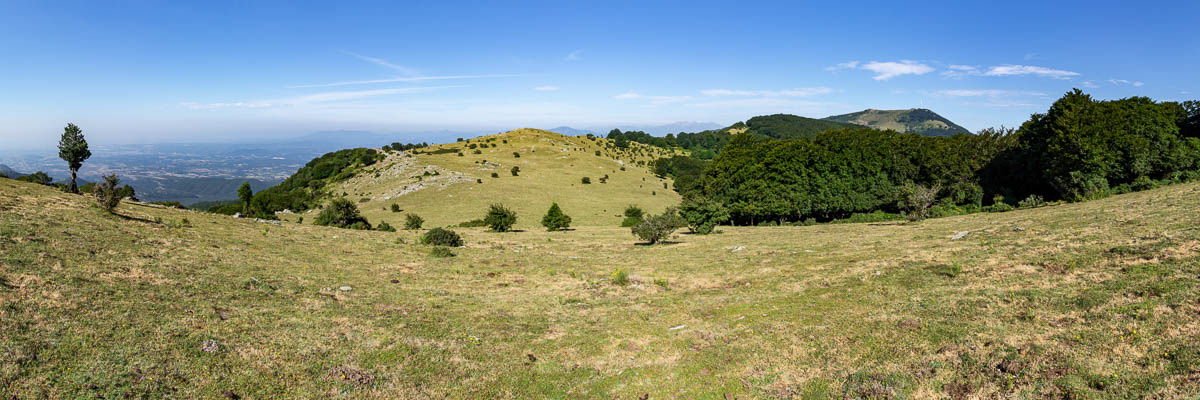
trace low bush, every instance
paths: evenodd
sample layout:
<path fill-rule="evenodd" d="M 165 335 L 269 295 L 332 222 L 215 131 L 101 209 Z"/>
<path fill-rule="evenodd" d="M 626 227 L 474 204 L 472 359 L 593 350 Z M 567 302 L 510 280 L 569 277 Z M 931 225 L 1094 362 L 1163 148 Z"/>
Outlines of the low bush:
<path fill-rule="evenodd" d="M 102 180 L 98 182 L 94 193 L 97 201 L 100 207 L 111 214 L 119 204 L 122 198 L 117 187 L 119 183 L 119 179 L 116 174 L 103 175 Z"/>
<path fill-rule="evenodd" d="M 397 230 L 385 221 L 381 221 L 376 227 L 375 230 L 380 231 L 390 232 L 394 232 Z"/>
<path fill-rule="evenodd" d="M 401 212 L 402 210 L 398 204 L 397 204 L 394 203 L 390 205 L 390 208 L 391 212 Z"/>
<path fill-rule="evenodd" d="M 543 218 L 541 222 L 543 226 L 547 228 L 548 231 L 559 231 L 568 228 L 571 222 L 571 218 L 563 213 L 557 203 L 553 203 Z"/>
<path fill-rule="evenodd" d="M 659 243 L 669 237 L 671 233 L 680 228 L 687 225 L 687 221 L 678 216 L 678 211 L 674 208 L 669 208 L 661 214 L 643 218 L 641 222 L 631 228 L 632 234 L 641 239 L 646 241 L 651 245 Z"/>
<path fill-rule="evenodd" d="M 1042 197 L 1042 196 L 1034 194 L 1036 195 L 1031 195 L 1018 203 L 1018 207 L 1023 209 L 1028 208 L 1033 208 L 1040 207 L 1046 205 L 1046 203 Z"/>
<path fill-rule="evenodd" d="M 517 215 L 514 211 L 500 204 L 494 204 L 490 206 L 484 221 L 491 230 L 497 232 L 507 232 L 511 230 L 512 226 L 517 221 Z"/>
<path fill-rule="evenodd" d="M 431 229 L 422 236 L 421 240 L 423 244 L 429 245 L 453 247 L 459 247 L 464 244 L 460 235 L 453 231 L 445 229 L 439 227 Z"/>
<path fill-rule="evenodd" d="M 456 256 L 451 250 L 445 247 L 438 246 L 431 248 L 430 254 L 432 257 L 443 258 L 448 258 Z"/>
<path fill-rule="evenodd" d="M 332 200 L 318 215 L 315 224 L 325 226 L 331 226 L 343 228 L 365 230 L 370 230 L 371 226 L 367 220 L 362 216 L 358 208 L 355 204 L 344 198 L 339 197 Z"/>
<path fill-rule="evenodd" d="M 415 214 L 410 213 L 405 215 L 405 230 L 416 230 L 421 229 L 424 222 L 423 218 Z"/>

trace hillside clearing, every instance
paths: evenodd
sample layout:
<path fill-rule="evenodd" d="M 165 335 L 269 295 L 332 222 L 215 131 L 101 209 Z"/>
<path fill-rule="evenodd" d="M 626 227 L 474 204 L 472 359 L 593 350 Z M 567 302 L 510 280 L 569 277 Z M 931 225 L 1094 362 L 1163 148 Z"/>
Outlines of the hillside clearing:
<path fill-rule="evenodd" d="M 494 233 L 460 228 L 468 245 L 446 259 L 429 257 L 430 247 L 413 244 L 417 234 L 345 230 L 287 223 L 280 226 L 127 202 L 114 217 L 93 208 L 91 199 L 0 178 L 0 393 L 18 398 L 112 397 L 251 398 L 666 398 L 996 397 L 1187 398 L 1200 390 L 1200 184 L 1184 184 L 1077 204 L 930 220 L 917 224 L 844 224 L 770 228 L 720 227 L 722 233 L 704 236 L 677 234 L 667 246 L 640 246 L 625 229 L 583 215 L 573 231 Z M 437 224 L 458 220 L 456 214 L 425 212 Z M 531 226 L 541 217 L 525 213 L 518 225 Z M 628 285 L 614 283 L 619 270 L 628 275 Z"/>

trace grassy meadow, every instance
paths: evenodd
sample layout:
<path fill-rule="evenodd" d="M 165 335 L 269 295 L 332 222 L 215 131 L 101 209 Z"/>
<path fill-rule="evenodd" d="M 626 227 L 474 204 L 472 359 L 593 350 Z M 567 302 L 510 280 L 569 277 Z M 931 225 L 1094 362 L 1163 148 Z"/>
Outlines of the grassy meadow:
<path fill-rule="evenodd" d="M 518 212 L 517 230 L 541 229 L 540 219 L 553 202 L 557 202 L 573 219 L 576 225 L 619 225 L 624 207 L 632 204 L 654 213 L 679 204 L 681 198 L 671 187 L 671 180 L 655 176 L 649 163 L 654 159 L 671 154 L 668 150 L 632 142 L 626 150 L 609 149 L 609 139 L 566 136 L 536 129 L 520 129 L 471 139 L 466 142 L 433 145 L 420 150 L 420 154 L 389 152 L 388 158 L 329 189 L 334 194 L 346 193 L 347 197 L 358 204 L 370 222 L 385 221 L 394 226 L 403 226 L 405 213 L 414 213 L 424 218 L 428 227 L 454 225 L 483 217 L 488 205 L 500 202 Z M 391 213 L 391 204 L 397 204 L 403 212 Z M 517 177 L 511 174 L 513 166 L 520 168 Z M 452 149 L 460 149 L 464 156 L 458 156 Z M 588 177 L 591 184 L 582 184 L 583 177 Z M 283 215 L 285 219 L 294 220 L 295 216 Z"/>
<path fill-rule="evenodd" d="M 594 182 L 613 161 L 587 150 L 559 152 L 549 145 L 517 160 L 523 180 L 548 182 L 545 204 L 515 204 L 523 232 L 491 233 L 479 228 L 459 229 L 468 244 L 449 258 L 430 257 L 430 247 L 414 244 L 419 232 L 354 231 L 285 222 L 279 226 L 209 214 L 124 202 L 113 216 L 98 209 L 90 198 L 0 178 L 0 393 L 5 398 L 605 398 L 637 399 L 862 398 L 960 399 L 979 398 L 1196 398 L 1200 382 L 1200 184 L 1184 184 L 1081 203 L 929 220 L 912 224 L 836 224 L 801 227 L 719 227 L 720 233 L 704 236 L 677 233 L 667 245 L 639 246 L 626 228 L 617 228 L 619 209 L 594 214 L 586 198 L 555 198 L 556 171 L 540 171 L 538 157 L 576 157 L 597 190 L 622 186 L 632 195 L 657 188 L 656 204 L 641 204 L 650 212 L 679 200 L 659 182 L 640 183 L 618 172 L 606 186 Z M 440 226 L 483 216 L 483 207 L 502 192 L 477 195 L 497 184 L 474 168 L 474 159 L 502 160 L 499 181 L 508 182 L 513 150 L 500 145 L 494 153 L 423 155 L 417 160 L 485 180 L 417 192 L 400 204 Z M 362 208 L 373 223 L 390 214 L 377 186 L 360 177 L 345 184 L 370 199 Z M 574 231 L 548 233 L 535 225 L 552 199 L 577 221 Z M 460 200 L 452 211 L 437 211 L 443 195 Z M 629 176 L 653 175 L 630 167 Z"/>

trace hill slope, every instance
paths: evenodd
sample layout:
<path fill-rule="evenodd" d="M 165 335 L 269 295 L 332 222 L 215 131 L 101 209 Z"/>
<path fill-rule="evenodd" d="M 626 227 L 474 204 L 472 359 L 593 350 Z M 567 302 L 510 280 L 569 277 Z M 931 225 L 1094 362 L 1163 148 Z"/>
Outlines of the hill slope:
<path fill-rule="evenodd" d="M 905 110 L 884 110 L 868 109 L 863 111 L 824 118 L 824 120 L 847 123 L 881 129 L 889 129 L 904 133 L 915 133 L 928 136 L 950 136 L 961 133 L 970 134 L 970 131 L 928 109 L 917 108 Z"/>
<path fill-rule="evenodd" d="M 670 187 L 670 180 L 657 178 L 648 163 L 671 152 L 667 150 L 631 142 L 629 149 L 616 149 L 609 139 L 566 136 L 538 129 L 520 129 L 456 143 L 434 145 L 415 152 L 388 152 L 387 157 L 351 178 L 330 187 L 330 193 L 345 194 L 359 204 L 365 216 L 372 222 L 385 221 L 394 226 L 403 226 L 404 213 L 416 213 L 426 219 L 429 227 L 452 225 L 483 217 L 489 204 L 502 203 L 518 212 L 517 229 L 541 229 L 540 219 L 554 201 L 574 220 L 574 225 L 618 225 L 625 206 L 635 204 L 652 213 L 679 204 L 680 198 Z M 390 212 L 390 204 L 398 204 L 403 213 Z M 512 176 L 511 169 L 515 166 L 519 168 L 518 176 Z M 582 184 L 583 177 L 589 177 L 591 184 Z"/>
<path fill-rule="evenodd" d="M 858 126 L 847 123 L 802 117 L 789 114 L 776 114 L 772 115 L 752 117 L 743 123 L 746 130 L 774 138 L 783 139 L 811 138 L 822 132 L 833 130 L 858 128 Z M 736 124 L 725 131 L 732 133 L 741 133 L 740 127 Z"/>
<path fill-rule="evenodd" d="M 724 227 L 718 236 L 676 235 L 673 246 L 636 246 L 627 229 L 588 226 L 569 232 L 491 233 L 465 228 L 466 245 L 451 259 L 431 258 L 427 247 L 412 244 L 415 234 L 345 230 L 286 223 L 276 226 L 212 215 L 123 202 L 113 217 L 95 209 L 87 197 L 0 178 L 0 393 L 17 398 L 327 398 L 673 398 L 823 398 L 891 393 L 897 398 L 992 398 L 1043 395 L 1074 398 L 1187 398 L 1200 390 L 1200 223 L 1199 184 L 1178 185 L 1088 202 L 994 214 L 978 214 L 905 225 L 853 224 L 763 228 Z M 627 271 L 632 283 L 618 286 L 610 280 L 616 270 Z"/>

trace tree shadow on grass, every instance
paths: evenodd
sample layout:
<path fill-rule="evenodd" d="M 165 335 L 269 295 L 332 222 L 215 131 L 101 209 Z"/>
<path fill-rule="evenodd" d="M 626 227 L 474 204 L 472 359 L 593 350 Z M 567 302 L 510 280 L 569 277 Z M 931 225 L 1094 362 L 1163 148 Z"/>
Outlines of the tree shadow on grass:
<path fill-rule="evenodd" d="M 659 242 L 652 244 L 648 242 L 640 242 L 633 244 L 636 246 L 642 246 L 649 247 L 662 245 L 666 246 L 667 245 L 673 245 L 683 243 L 679 241 L 659 241 Z"/>
<path fill-rule="evenodd" d="M 114 212 L 110 214 L 112 215 L 128 221 L 140 222 L 150 224 L 162 224 L 158 222 L 138 217 L 124 215 Z"/>

